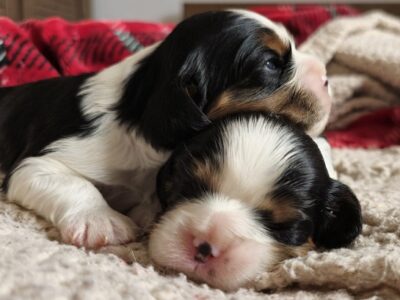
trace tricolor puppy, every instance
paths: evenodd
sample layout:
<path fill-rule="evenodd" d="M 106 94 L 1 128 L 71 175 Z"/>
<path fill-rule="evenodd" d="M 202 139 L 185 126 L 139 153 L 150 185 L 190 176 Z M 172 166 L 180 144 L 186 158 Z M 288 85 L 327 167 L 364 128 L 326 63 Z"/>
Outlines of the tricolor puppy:
<path fill-rule="evenodd" d="M 281 118 L 271 114 L 253 113 L 243 113 L 221 119 L 178 148 L 161 170 L 158 177 L 158 192 L 165 213 L 150 235 L 149 248 L 152 259 L 160 265 L 184 272 L 193 278 L 227 290 L 238 288 L 261 272 L 271 268 L 282 259 L 302 253 L 314 247 L 334 248 L 349 245 L 361 231 L 361 219 L 359 202 L 349 187 L 329 177 L 318 147 L 308 135 Z"/>
<path fill-rule="evenodd" d="M 181 142 L 189 138 L 216 119 L 235 112 L 259 110 L 276 112 L 287 117 L 311 135 L 318 135 L 325 126 L 331 106 L 324 67 L 318 60 L 300 53 L 296 50 L 292 40 L 284 28 L 254 13 L 242 11 L 203 13 L 183 21 L 163 42 L 148 48 L 97 74 L 52 79 L 20 86 L 0 89 L 0 166 L 6 176 L 3 187 L 8 199 L 34 211 L 49 220 L 58 227 L 65 242 L 92 248 L 108 244 L 120 244 L 135 238 L 135 227 L 131 220 L 121 213 L 128 213 L 140 223 L 145 223 L 152 219 L 151 209 L 140 210 L 135 206 L 155 203 L 155 178 L 160 167 L 168 158 L 171 151 Z"/>

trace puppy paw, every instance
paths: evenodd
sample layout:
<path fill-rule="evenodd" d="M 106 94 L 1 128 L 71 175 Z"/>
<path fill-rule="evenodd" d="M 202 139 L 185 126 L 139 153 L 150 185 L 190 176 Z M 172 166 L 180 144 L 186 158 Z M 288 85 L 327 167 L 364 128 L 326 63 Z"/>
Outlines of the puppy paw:
<path fill-rule="evenodd" d="M 134 240 L 138 228 L 129 218 L 107 207 L 107 208 L 98 209 L 87 212 L 74 214 L 74 215 L 66 217 L 60 223 L 59 228 L 63 241 L 67 243 L 72 244 L 78 247 L 84 247 L 90 249 L 96 249 L 103 246 L 110 245 L 120 245 Z"/>

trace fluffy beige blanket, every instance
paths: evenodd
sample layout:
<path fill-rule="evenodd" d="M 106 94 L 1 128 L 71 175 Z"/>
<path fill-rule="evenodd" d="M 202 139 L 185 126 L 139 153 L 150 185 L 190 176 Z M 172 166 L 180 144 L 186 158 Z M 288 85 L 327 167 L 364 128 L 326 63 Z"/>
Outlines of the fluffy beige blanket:
<path fill-rule="evenodd" d="M 144 242 L 133 243 L 126 247 L 108 247 L 98 254 L 58 243 L 59 233 L 50 225 L 33 214 L 14 205 L 0 200 L 0 299 L 186 299 L 357 299 L 400 298 L 400 146 L 382 150 L 334 150 L 334 164 L 339 174 L 339 179 L 351 186 L 360 199 L 363 211 L 364 227 L 362 235 L 351 248 L 324 252 L 313 251 L 303 257 L 286 260 L 272 272 L 263 274 L 246 288 L 230 294 L 193 283 L 181 274 L 162 274 L 154 270 L 149 264 Z M 400 84 L 400 59 L 394 65 L 386 63 L 369 65 L 368 69 L 382 70 L 379 76 L 365 75 L 368 70 L 358 69 L 363 63 L 347 56 L 339 50 L 351 34 L 360 38 L 373 30 L 376 39 L 391 32 L 400 32 L 398 21 L 382 14 L 372 14 L 361 18 L 358 22 L 339 20 L 327 25 L 303 46 L 305 50 L 318 54 L 327 62 L 333 61 L 332 68 L 340 63 L 341 57 L 346 60 L 345 72 L 332 80 L 341 84 L 332 84 L 339 101 L 345 102 L 360 95 L 372 95 L 377 99 L 395 101 L 396 89 Z M 399 55 L 400 41 L 397 41 L 393 55 Z M 376 56 L 383 51 L 381 43 L 375 42 L 378 48 Z M 366 51 L 365 47 L 356 43 L 352 45 Z M 115 255 L 134 263 L 128 264 Z M 385 28 L 385 34 L 378 28 Z M 349 61 L 355 65 L 350 68 Z M 325 36 L 330 38 L 325 42 Z"/>
<path fill-rule="evenodd" d="M 356 18 L 339 18 L 324 26 L 301 46 L 301 50 L 317 56 L 324 61 L 327 66 L 329 78 L 335 101 L 330 120 L 329 128 L 341 128 L 363 115 L 374 110 L 391 106 L 400 105 L 400 19 L 381 12 L 372 12 Z"/>

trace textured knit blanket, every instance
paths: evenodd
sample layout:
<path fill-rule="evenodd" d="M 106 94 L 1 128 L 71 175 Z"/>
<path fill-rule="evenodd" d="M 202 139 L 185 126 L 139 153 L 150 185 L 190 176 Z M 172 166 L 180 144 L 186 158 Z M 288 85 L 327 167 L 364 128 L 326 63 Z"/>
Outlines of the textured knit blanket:
<path fill-rule="evenodd" d="M 335 100 L 328 128 L 333 129 L 342 129 L 357 120 L 359 121 L 347 130 L 346 135 L 339 131 L 327 135 L 335 146 L 351 145 L 374 146 L 381 147 L 393 144 L 400 144 L 400 19 L 381 12 L 373 12 L 361 16 L 350 18 L 339 18 L 322 27 L 300 47 L 303 51 L 308 52 L 318 57 L 327 64 L 329 79 Z M 367 117 L 361 120 L 357 119 L 368 114 L 373 111 L 386 109 L 376 114 L 375 118 Z"/>

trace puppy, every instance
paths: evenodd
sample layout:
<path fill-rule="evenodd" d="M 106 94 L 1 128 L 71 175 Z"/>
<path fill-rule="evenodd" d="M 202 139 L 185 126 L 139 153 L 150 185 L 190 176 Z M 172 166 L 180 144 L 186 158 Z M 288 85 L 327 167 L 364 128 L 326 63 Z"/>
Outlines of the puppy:
<path fill-rule="evenodd" d="M 158 209 L 155 193 L 155 178 L 160 166 L 167 160 L 172 150 L 181 142 L 191 137 L 214 120 L 234 112 L 259 110 L 276 112 L 285 116 L 311 135 L 318 135 L 326 124 L 331 105 L 323 63 L 297 51 L 291 38 L 284 28 L 254 13 L 244 11 L 207 12 L 185 20 L 162 42 L 150 47 L 99 73 L 52 79 L 19 86 L 0 89 L 0 167 L 5 176 L 3 187 L 8 199 L 34 211 L 53 223 L 60 231 L 65 242 L 93 249 L 108 244 L 120 244 L 134 239 L 136 225 L 122 213 L 128 214 L 140 225 L 149 223 Z"/>
<path fill-rule="evenodd" d="M 254 113 L 243 113 L 223 118 L 177 148 L 158 175 L 158 194 L 165 213 L 150 235 L 149 246 L 150 255 L 157 264 L 183 272 L 195 279 L 206 282 L 212 286 L 228 290 L 238 288 L 284 258 L 300 254 L 314 247 L 335 248 L 345 246 L 352 242 L 361 231 L 361 218 L 359 202 L 349 187 L 329 177 L 322 157 L 317 146 L 309 136 L 283 119 L 272 114 Z"/>

